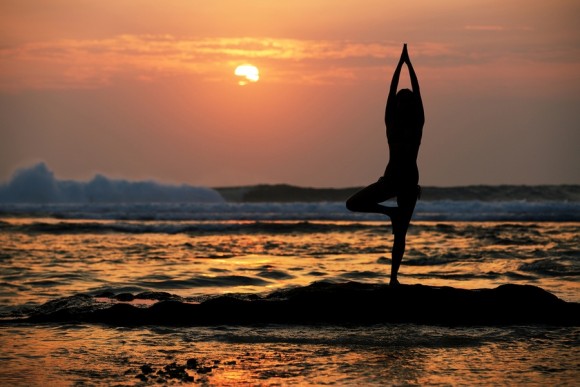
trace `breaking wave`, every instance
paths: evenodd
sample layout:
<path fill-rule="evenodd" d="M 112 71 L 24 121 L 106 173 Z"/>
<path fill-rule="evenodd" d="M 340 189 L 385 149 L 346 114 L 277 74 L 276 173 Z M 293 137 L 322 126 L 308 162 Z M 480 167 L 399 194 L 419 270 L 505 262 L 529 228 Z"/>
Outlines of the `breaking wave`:
<path fill-rule="evenodd" d="M 30 168 L 16 171 L 8 183 L 0 186 L 0 203 L 128 203 L 161 202 L 166 203 L 189 202 L 223 202 L 224 200 L 218 192 L 210 188 L 185 185 L 178 186 L 162 184 L 152 181 L 132 181 L 111 179 L 102 175 L 96 175 L 91 181 L 83 182 L 56 179 L 53 172 L 49 170 L 45 163 L 40 163 Z"/>
<path fill-rule="evenodd" d="M 151 181 L 138 181 L 116 180 L 99 175 L 87 182 L 57 179 L 43 162 L 30 168 L 17 171 L 9 182 L 0 186 L 0 216 L 27 216 L 69 219 L 186 221 L 269 220 L 298 220 L 367 221 L 384 220 L 383 215 L 355 213 L 346 210 L 342 197 L 348 192 L 341 190 L 307 189 L 304 194 L 289 195 L 300 188 L 288 186 L 261 187 L 247 188 L 252 192 L 268 191 L 260 197 L 265 201 L 257 201 L 241 198 L 241 189 L 215 189 L 185 185 L 166 185 Z M 525 190 L 526 194 L 506 197 L 529 197 L 533 199 L 510 200 L 496 192 L 495 196 L 487 192 L 491 187 L 476 187 L 467 192 L 459 186 L 441 197 L 436 188 L 430 199 L 418 201 L 414 220 L 439 221 L 580 221 L 580 201 L 575 200 L 577 193 L 577 186 L 561 186 L 558 197 L 557 186 L 545 188 L 547 195 L 531 195 L 532 188 Z M 326 201 L 305 201 L 304 196 L 317 200 L 327 197 Z M 295 198 L 296 202 L 287 201 L 288 195 Z M 495 187 L 504 192 L 506 187 Z"/>

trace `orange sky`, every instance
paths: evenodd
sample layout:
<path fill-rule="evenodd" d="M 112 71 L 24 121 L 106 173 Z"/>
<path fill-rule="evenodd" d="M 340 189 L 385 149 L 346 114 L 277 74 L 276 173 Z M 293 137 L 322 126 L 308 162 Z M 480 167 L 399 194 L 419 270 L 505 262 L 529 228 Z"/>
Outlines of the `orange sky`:
<path fill-rule="evenodd" d="M 407 43 L 421 86 L 427 118 L 419 161 L 422 185 L 580 183 L 580 137 L 578 126 L 580 99 L 580 30 L 576 25 L 580 4 L 575 1 L 473 1 L 297 0 L 292 2 L 219 0 L 208 2 L 187 0 L 151 1 L 4 0 L 0 6 L 0 180 L 6 180 L 16 168 L 44 160 L 60 179 L 90 179 L 96 172 L 115 177 L 216 186 L 273 183 L 336 187 L 362 185 L 380 177 L 388 157 L 383 120 L 386 91 L 403 42 Z M 260 69 L 260 81 L 239 87 L 233 70 L 241 63 L 252 63 Z M 401 86 L 409 85 L 405 73 Z"/>

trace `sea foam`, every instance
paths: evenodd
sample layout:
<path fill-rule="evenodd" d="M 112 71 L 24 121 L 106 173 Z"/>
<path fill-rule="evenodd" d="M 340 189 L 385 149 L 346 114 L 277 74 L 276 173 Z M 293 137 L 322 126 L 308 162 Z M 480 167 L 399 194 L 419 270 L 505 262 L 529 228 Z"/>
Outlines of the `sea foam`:
<path fill-rule="evenodd" d="M 167 203 L 190 202 L 217 203 L 225 201 L 218 192 L 210 188 L 185 185 L 170 185 L 162 184 L 152 181 L 132 181 L 111 179 L 102 175 L 96 175 L 91 181 L 85 182 L 55 179 L 53 172 L 49 170 L 45 163 L 40 163 L 32 167 L 16 171 L 8 183 L 0 186 L 0 203 L 142 203 L 146 202 Z"/>
<path fill-rule="evenodd" d="M 152 181 L 137 181 L 117 180 L 98 175 L 88 182 L 58 180 L 43 162 L 30 168 L 17 171 L 8 183 L 0 186 L 0 215 L 43 216 L 67 219 L 198 221 L 240 221 L 278 221 L 324 220 L 339 221 L 378 221 L 387 220 L 383 215 L 348 212 L 343 201 L 254 201 L 226 201 L 218 191 L 211 188 L 186 185 L 175 186 L 162 184 Z M 580 221 L 580 201 L 544 199 L 528 200 L 512 200 L 500 199 L 492 200 L 481 192 L 481 200 L 441 199 L 420 200 L 417 204 L 413 220 L 436 221 Z M 564 191 L 569 192 L 571 187 L 563 187 Z"/>

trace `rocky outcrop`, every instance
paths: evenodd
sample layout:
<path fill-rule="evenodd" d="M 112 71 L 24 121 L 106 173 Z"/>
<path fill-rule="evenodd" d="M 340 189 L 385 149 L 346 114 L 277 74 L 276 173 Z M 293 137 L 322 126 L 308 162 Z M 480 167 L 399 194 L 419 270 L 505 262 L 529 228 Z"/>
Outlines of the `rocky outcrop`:
<path fill-rule="evenodd" d="M 402 285 L 393 288 L 383 284 L 365 284 L 356 282 L 338 283 L 318 282 L 307 286 L 274 292 L 266 296 L 248 295 L 224 295 L 210 298 L 200 303 L 192 303 L 175 296 L 160 294 L 159 301 L 145 307 L 122 301 L 125 297 L 108 296 L 116 302 L 105 303 L 92 296 L 81 296 L 53 301 L 38 308 L 22 321 L 38 323 L 47 322 L 69 322 L 100 323 L 123 326 L 148 325 L 168 325 L 177 326 L 230 324 L 241 325 L 270 323 L 277 324 L 352 324 L 407 323 L 446 325 L 487 325 L 542 324 L 566 326 L 578 326 L 580 322 L 580 304 L 567 302 L 538 287 L 526 285 L 503 285 L 493 289 L 468 290 L 449 287 L 437 287 L 421 285 Z M 139 294 L 131 299 L 139 299 Z M 147 294 L 149 300 L 153 295 Z"/>

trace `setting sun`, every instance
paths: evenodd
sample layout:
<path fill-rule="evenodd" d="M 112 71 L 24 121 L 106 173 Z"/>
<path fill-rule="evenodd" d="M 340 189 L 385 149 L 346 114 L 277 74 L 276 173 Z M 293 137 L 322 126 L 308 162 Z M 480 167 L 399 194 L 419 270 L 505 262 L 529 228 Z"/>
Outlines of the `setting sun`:
<path fill-rule="evenodd" d="M 259 79 L 259 71 L 257 67 L 249 64 L 244 64 L 236 67 L 235 71 L 235 75 L 242 78 L 238 83 L 242 86 L 247 84 L 251 82 L 257 82 Z"/>

